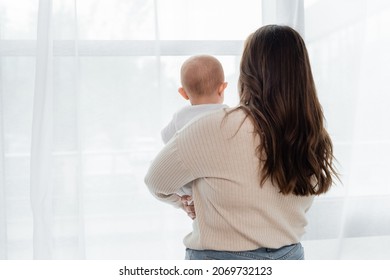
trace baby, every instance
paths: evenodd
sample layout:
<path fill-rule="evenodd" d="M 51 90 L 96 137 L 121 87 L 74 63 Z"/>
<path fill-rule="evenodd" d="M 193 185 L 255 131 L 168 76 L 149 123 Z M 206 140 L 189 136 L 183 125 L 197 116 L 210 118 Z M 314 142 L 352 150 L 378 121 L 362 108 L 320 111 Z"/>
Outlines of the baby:
<path fill-rule="evenodd" d="M 187 106 L 175 113 L 171 121 L 161 132 L 162 138 L 165 144 L 175 135 L 175 133 L 196 117 L 197 117 L 208 112 L 228 107 L 227 105 L 222 104 L 224 100 L 224 91 L 227 86 L 227 82 L 225 82 L 224 73 L 221 63 L 214 56 L 204 55 L 198 55 L 191 57 L 184 62 L 181 68 L 181 87 L 177 90 L 183 98 L 190 101 L 191 106 Z M 188 195 L 192 196 L 191 182 L 181 188 L 177 193 L 179 196 Z"/>

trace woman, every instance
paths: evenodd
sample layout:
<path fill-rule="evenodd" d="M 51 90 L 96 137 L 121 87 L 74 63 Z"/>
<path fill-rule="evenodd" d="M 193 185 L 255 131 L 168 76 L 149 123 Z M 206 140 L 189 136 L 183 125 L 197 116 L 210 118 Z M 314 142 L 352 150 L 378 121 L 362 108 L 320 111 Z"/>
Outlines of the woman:
<path fill-rule="evenodd" d="M 193 182 L 193 206 L 183 205 L 184 210 L 193 218 L 193 231 L 183 240 L 187 248 L 186 259 L 304 259 L 304 252 L 300 243 L 307 221 L 305 216 L 312 203 L 314 196 L 327 192 L 337 174 L 332 163 L 333 157 L 332 142 L 324 126 L 324 116 L 316 93 L 308 56 L 304 41 L 296 31 L 286 26 L 269 25 L 260 28 L 247 39 L 240 66 L 239 88 L 240 104 L 235 108 L 221 110 L 198 119 L 181 130 L 164 148 L 152 163 L 145 180 L 151 192 L 159 199 L 177 205 L 181 201 L 174 195 L 182 185 Z"/>

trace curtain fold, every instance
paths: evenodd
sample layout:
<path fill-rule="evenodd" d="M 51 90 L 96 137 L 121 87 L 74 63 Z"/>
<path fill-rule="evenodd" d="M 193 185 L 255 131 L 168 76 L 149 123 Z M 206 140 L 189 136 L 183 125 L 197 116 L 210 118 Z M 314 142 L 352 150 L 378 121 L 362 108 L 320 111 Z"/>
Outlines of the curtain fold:
<path fill-rule="evenodd" d="M 304 23 L 305 18 L 304 15 L 304 0 L 262 0 L 262 19 L 263 25 L 272 24 L 276 24 L 287 25 L 297 30 L 304 38 L 304 32 L 305 28 Z"/>
<path fill-rule="evenodd" d="M 4 110 L 2 96 L 3 98 L 3 83 L 1 82 L 3 78 L 1 58 L 0 56 L 0 259 L 7 259 L 7 226 L 6 203 L 7 205 L 6 196 L 6 188 L 5 173 L 6 175 L 5 166 L 5 151 L 4 144 L 5 146 L 4 133 L 4 118 L 3 114 Z M 0 40 L 1 38 L 1 31 L 0 33 Z"/>
<path fill-rule="evenodd" d="M 34 97 L 33 104 L 33 116 L 31 146 L 30 175 L 30 192 L 31 204 L 33 215 L 33 255 L 34 259 L 53 259 L 53 225 L 54 221 L 53 212 L 53 191 L 52 187 L 53 161 L 52 157 L 53 147 L 53 50 L 52 21 L 52 0 L 39 0 L 37 39 L 36 69 Z"/>
<path fill-rule="evenodd" d="M 35 85 L 33 105 L 33 116 L 31 146 L 30 175 L 30 194 L 33 217 L 33 259 L 42 259 L 69 258 L 86 259 L 85 244 L 84 194 L 83 189 L 84 179 L 83 136 L 85 128 L 83 121 L 83 109 L 81 105 L 80 79 L 81 75 L 78 47 L 77 0 L 73 2 L 72 14 L 74 18 L 73 35 L 74 51 L 69 60 L 72 84 L 71 91 L 63 93 L 71 97 L 74 110 L 74 136 L 75 140 L 74 167 L 73 171 L 69 171 L 66 176 L 74 178 L 74 192 L 65 191 L 64 195 L 60 195 L 60 184 L 57 177 L 63 176 L 62 160 L 58 156 L 57 143 L 55 126 L 58 125 L 58 109 L 62 106 L 59 102 L 63 97 L 56 81 L 59 74 L 58 68 L 62 61 L 53 56 L 53 0 L 40 0 L 38 17 L 36 67 Z M 67 216 L 55 214 L 68 203 L 71 203 L 66 208 Z M 70 231 L 65 227 L 72 228 L 68 236 L 63 236 L 61 230 Z"/>
<path fill-rule="evenodd" d="M 77 223 L 76 232 L 77 240 L 75 248 L 75 258 L 80 259 L 86 259 L 85 238 L 85 223 L 84 198 L 84 188 L 85 160 L 83 154 L 83 150 L 85 149 L 84 138 L 84 132 L 85 128 L 82 104 L 82 93 L 80 87 L 81 76 L 79 50 L 79 34 L 78 17 L 77 0 L 73 0 L 73 5 L 74 29 L 73 27 L 74 50 L 75 50 L 73 58 L 73 72 L 74 90 L 76 114 L 76 132 L 77 166 L 75 170 L 76 184 L 76 191 L 75 198 L 77 201 L 76 207 Z"/>

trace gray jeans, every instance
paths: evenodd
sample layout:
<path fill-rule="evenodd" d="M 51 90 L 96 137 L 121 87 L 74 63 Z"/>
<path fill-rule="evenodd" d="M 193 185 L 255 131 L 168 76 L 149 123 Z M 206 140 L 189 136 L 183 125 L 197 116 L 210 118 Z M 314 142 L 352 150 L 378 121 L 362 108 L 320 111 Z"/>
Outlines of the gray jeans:
<path fill-rule="evenodd" d="M 255 250 L 234 252 L 230 251 L 200 250 L 186 249 L 186 254 L 185 259 L 188 260 L 304 260 L 304 249 L 301 244 L 302 243 L 298 243 L 278 248 L 280 249 L 260 248 Z"/>

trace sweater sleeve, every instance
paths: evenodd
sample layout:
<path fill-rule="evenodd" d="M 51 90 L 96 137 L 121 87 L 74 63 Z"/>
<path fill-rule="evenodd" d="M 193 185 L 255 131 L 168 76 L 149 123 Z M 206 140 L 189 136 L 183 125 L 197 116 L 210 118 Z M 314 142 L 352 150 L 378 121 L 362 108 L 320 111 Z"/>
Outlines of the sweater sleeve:
<path fill-rule="evenodd" d="M 162 149 L 152 163 L 145 177 L 145 183 L 148 187 L 151 193 L 158 199 L 178 207 L 182 206 L 179 198 L 176 194 L 182 186 L 196 179 L 195 178 L 187 167 L 184 165 L 177 148 L 177 140 L 174 138 Z"/>

